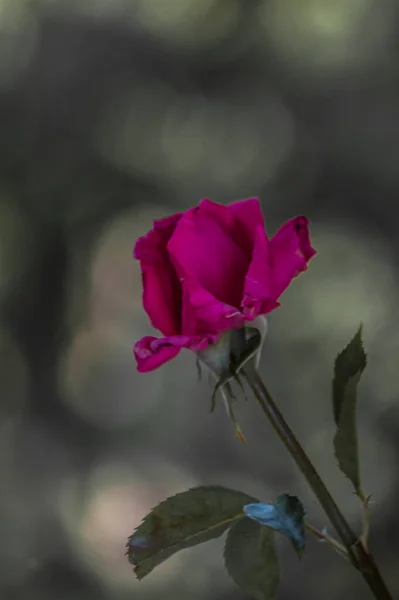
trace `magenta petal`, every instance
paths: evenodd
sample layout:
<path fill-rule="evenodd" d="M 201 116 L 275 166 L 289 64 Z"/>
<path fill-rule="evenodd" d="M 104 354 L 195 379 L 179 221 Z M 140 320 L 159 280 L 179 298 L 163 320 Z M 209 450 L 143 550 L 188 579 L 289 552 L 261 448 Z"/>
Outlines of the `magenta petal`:
<path fill-rule="evenodd" d="M 181 278 L 185 276 L 194 277 L 202 287 L 221 302 L 238 307 L 241 300 L 244 281 L 249 261 L 245 254 L 235 241 L 209 212 L 206 203 L 204 210 L 199 206 L 188 211 L 180 220 L 168 244 L 168 250 L 174 265 Z"/>
<path fill-rule="evenodd" d="M 193 211 L 199 212 L 200 211 L 203 216 L 206 216 L 217 223 L 221 229 L 223 229 L 228 236 L 236 240 L 236 235 L 239 233 L 236 227 L 236 220 L 229 206 L 223 205 L 215 202 L 204 197 Z"/>
<path fill-rule="evenodd" d="M 138 238 L 135 245 L 133 254 L 135 259 L 140 260 L 150 260 L 153 256 L 159 252 L 163 254 L 166 249 L 167 244 L 183 214 L 178 212 L 177 214 L 160 219 L 153 222 L 153 229 L 149 231 L 146 235 Z"/>
<path fill-rule="evenodd" d="M 161 345 L 162 340 L 151 336 L 146 336 L 137 342 L 134 346 L 133 350 L 137 363 L 137 370 L 142 373 L 154 370 L 172 359 L 180 352 L 180 348 L 177 348 L 171 345 Z"/>
<path fill-rule="evenodd" d="M 241 304 L 244 316 L 248 319 L 252 320 L 260 314 L 266 314 L 280 305 L 276 300 L 276 295 L 273 270 L 270 265 L 270 254 L 269 243 L 263 225 L 255 227 L 254 244 L 251 263 L 245 280 L 244 291 L 244 297 Z"/>
<path fill-rule="evenodd" d="M 174 289 L 171 280 L 174 274 L 168 273 L 168 264 L 160 262 L 156 265 L 142 265 L 143 297 L 143 306 L 150 318 L 152 324 L 154 328 L 159 330 L 164 335 L 171 335 L 179 333 L 179 323 L 176 309 L 179 309 L 181 302 L 179 288 Z"/>
<path fill-rule="evenodd" d="M 134 346 L 133 350 L 137 363 L 137 370 L 142 373 L 154 370 L 176 357 L 182 348 L 188 348 L 195 351 L 204 350 L 215 339 L 211 336 L 178 336 L 180 335 L 161 338 L 156 338 L 152 336 L 146 336 L 139 340 Z"/>
<path fill-rule="evenodd" d="M 273 238 L 274 241 L 278 236 L 282 236 L 285 234 L 289 236 L 294 232 L 297 239 L 297 243 L 300 251 L 307 263 L 317 252 L 311 245 L 309 233 L 309 220 L 304 216 L 298 216 L 287 221 L 278 231 Z"/>
<path fill-rule="evenodd" d="M 153 223 L 153 229 L 160 235 L 165 247 L 169 240 L 177 224 L 182 217 L 183 213 L 178 213 L 156 220 Z"/>
<path fill-rule="evenodd" d="M 259 200 L 258 198 L 251 198 L 236 202 L 229 205 L 229 210 L 234 217 L 240 229 L 241 244 L 250 257 L 252 252 L 254 243 L 254 233 L 259 225 L 264 231 L 264 220 Z"/>
<path fill-rule="evenodd" d="M 134 250 L 134 257 L 141 262 L 143 289 L 143 306 L 150 318 L 152 325 L 164 335 L 172 335 L 180 333 L 180 320 L 181 292 L 178 279 L 169 259 L 166 249 L 166 245 L 180 218 L 179 214 L 155 222 L 153 230 L 137 240 Z"/>
<path fill-rule="evenodd" d="M 249 260 L 252 253 L 254 232 L 257 226 L 264 227 L 264 220 L 259 201 L 257 198 L 250 198 L 240 201 L 234 202 L 227 206 L 216 203 L 207 199 L 201 200 L 199 207 L 203 213 L 208 215 L 219 224 L 241 249 Z"/>
<path fill-rule="evenodd" d="M 183 320 L 182 325 L 184 333 L 197 335 L 206 334 L 214 336 L 230 329 L 236 329 L 242 327 L 244 323 L 243 315 L 234 306 L 221 302 L 203 288 L 195 278 L 187 277 L 182 281 L 183 289 Z M 211 341 L 215 342 L 216 338 Z"/>
<path fill-rule="evenodd" d="M 270 241 L 270 264 L 273 270 L 276 299 L 280 296 L 288 286 L 294 277 L 307 269 L 307 263 L 317 253 L 311 245 L 309 236 L 308 227 L 309 220 L 302 216 L 291 219 L 282 226 Z"/>

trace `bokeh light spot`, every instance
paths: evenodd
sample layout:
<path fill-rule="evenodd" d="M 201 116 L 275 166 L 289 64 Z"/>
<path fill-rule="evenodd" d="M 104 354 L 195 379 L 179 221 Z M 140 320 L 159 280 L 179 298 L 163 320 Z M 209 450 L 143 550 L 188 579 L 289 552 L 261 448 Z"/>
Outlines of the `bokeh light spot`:
<path fill-rule="evenodd" d="M 271 317 L 270 334 L 277 327 L 283 328 L 286 341 L 315 340 L 322 340 L 321 351 L 328 355 L 340 340 L 349 341 L 360 322 L 364 323 L 366 335 L 372 337 L 387 324 L 398 301 L 398 284 L 395 277 L 393 259 L 387 246 L 376 232 L 366 232 L 345 221 L 339 222 L 329 218 L 329 225 L 313 223 L 312 230 L 312 242 L 318 253 L 309 265 L 308 271 L 293 282 L 282 298 L 283 311 L 275 311 Z"/>
<path fill-rule="evenodd" d="M 94 243 L 89 271 L 89 286 L 85 285 L 77 274 L 70 282 L 71 288 L 78 288 L 71 292 L 75 304 L 84 303 L 84 294 L 88 295 L 86 313 L 79 324 L 60 364 L 60 378 L 62 385 L 64 402 L 71 411 L 98 427 L 108 429 L 134 426 L 143 419 L 151 417 L 167 400 L 168 369 L 159 369 L 147 377 L 137 372 L 132 350 L 133 344 L 145 335 L 156 335 L 142 306 L 142 286 L 140 263 L 133 259 L 133 247 L 137 238 L 151 228 L 153 219 L 160 218 L 166 209 L 154 207 L 150 209 L 139 208 L 125 212 L 110 222 Z M 79 311 L 71 307 L 71 312 L 74 316 Z"/>
<path fill-rule="evenodd" d="M 0 88 L 10 88 L 30 63 L 36 48 L 38 29 L 37 18 L 32 7 L 32 3 L 28 0 L 0 0 Z"/>
<path fill-rule="evenodd" d="M 191 475 L 170 461 L 157 456 L 153 458 L 141 454 L 134 467 L 124 462 L 109 460 L 97 466 L 83 487 L 77 480 L 67 481 L 60 492 L 59 499 L 60 515 L 71 544 L 79 559 L 101 579 L 104 584 L 113 588 L 124 587 L 136 587 L 138 583 L 125 555 L 125 547 L 129 536 L 153 507 L 170 495 L 198 484 Z M 181 552 L 155 569 L 143 588 L 143 594 L 170 585 L 180 578 L 182 569 L 189 559 L 188 553 Z"/>
<path fill-rule="evenodd" d="M 289 157 L 295 144 L 295 126 L 291 115 L 278 98 L 266 92 L 261 102 L 255 93 L 249 102 L 250 90 L 245 91 L 245 102 L 240 92 L 223 101 L 207 98 L 198 94 L 180 95 L 163 85 L 142 87 L 119 101 L 104 116 L 98 130 L 95 144 L 101 154 L 110 162 L 132 174 L 141 173 L 163 184 L 188 191 L 203 188 L 209 197 L 219 193 L 232 194 L 236 197 L 248 195 L 248 187 L 261 186 L 270 180 Z"/>
<path fill-rule="evenodd" d="M 231 0 L 227 3 L 216 0 L 166 0 L 137 0 L 138 16 L 144 29 L 174 45 L 182 46 L 188 49 L 203 49 L 224 39 L 232 30 L 236 24 L 239 12 L 238 1 Z"/>
<path fill-rule="evenodd" d="M 322 69 L 351 69 L 385 59 L 390 48 L 393 30 L 392 2 L 380 0 L 272 0 L 261 5 L 260 16 L 267 38 L 277 56 L 285 62 L 286 66 L 296 71 L 300 67 L 310 72 L 316 71 L 318 78 L 322 76 Z"/>

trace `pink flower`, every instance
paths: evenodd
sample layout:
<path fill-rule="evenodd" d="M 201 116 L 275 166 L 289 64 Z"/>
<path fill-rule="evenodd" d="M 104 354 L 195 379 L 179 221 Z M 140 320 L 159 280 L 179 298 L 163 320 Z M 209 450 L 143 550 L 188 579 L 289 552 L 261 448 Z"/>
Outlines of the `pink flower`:
<path fill-rule="evenodd" d="M 153 326 L 160 331 L 163 337 L 146 336 L 135 344 L 134 350 L 139 372 L 149 372 L 175 357 L 183 347 L 195 351 L 203 350 L 217 341 L 221 333 L 231 329 L 239 329 L 247 323 L 279 306 L 278 299 L 294 278 L 307 269 L 307 264 L 316 252 L 311 246 L 308 230 L 308 218 L 301 216 L 288 220 L 270 240 L 266 235 L 263 217 L 258 199 L 252 198 L 224 206 L 204 198 L 197 207 L 154 222 L 152 230 L 137 240 L 133 256 L 141 262 L 143 286 L 143 304 Z"/>

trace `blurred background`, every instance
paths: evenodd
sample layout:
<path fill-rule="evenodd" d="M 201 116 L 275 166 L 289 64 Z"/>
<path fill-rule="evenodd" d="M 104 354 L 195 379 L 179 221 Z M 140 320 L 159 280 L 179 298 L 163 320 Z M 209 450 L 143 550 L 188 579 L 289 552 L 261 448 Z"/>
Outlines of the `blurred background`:
<path fill-rule="evenodd" d="M 244 447 L 237 439 L 221 403 L 209 414 L 211 389 L 206 379 L 198 384 L 194 357 L 187 352 L 152 374 L 138 375 L 132 353 L 133 342 L 152 331 L 141 305 L 140 269 L 131 257 L 134 240 L 148 230 L 153 219 L 192 207 L 204 196 L 222 203 L 259 195 L 270 235 L 288 218 L 303 213 L 310 218 L 313 244 L 319 252 L 305 275 L 295 281 L 283 297 L 282 307 L 271 315 L 261 371 L 281 408 L 357 531 L 360 527 L 360 508 L 348 481 L 338 472 L 332 450 L 333 425 L 330 398 L 333 359 L 363 321 L 369 361 L 360 389 L 359 429 L 364 489 L 373 495 L 372 548 L 393 595 L 399 595 L 397 498 L 399 491 L 399 414 L 398 401 L 399 321 L 398 199 L 399 185 L 399 0 L 0 0 L 0 539 L 0 597 L 9 600 L 157 600 L 161 598 L 247 600 L 223 570 L 222 539 L 178 554 L 138 583 L 124 554 L 126 540 L 148 511 L 167 496 L 197 485 L 216 483 L 242 490 L 270 503 L 282 490 L 302 497 L 313 525 L 328 524 L 307 486 L 254 403 L 237 406 L 238 419 L 250 445 Z M 327 547 L 311 539 L 300 563 L 287 540 L 278 538 L 283 574 L 279 598 L 370 598 L 360 577 Z"/>

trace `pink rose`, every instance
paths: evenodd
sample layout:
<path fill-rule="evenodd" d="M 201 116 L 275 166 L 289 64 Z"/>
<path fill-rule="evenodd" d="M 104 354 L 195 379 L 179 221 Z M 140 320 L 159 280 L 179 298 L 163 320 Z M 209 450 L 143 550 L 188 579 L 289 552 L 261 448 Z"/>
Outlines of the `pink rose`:
<path fill-rule="evenodd" d="M 308 230 L 308 218 L 301 216 L 287 221 L 270 241 L 266 235 L 263 217 L 258 199 L 252 198 L 224 206 L 204 198 L 197 207 L 154 222 L 153 229 L 136 241 L 133 255 L 141 263 L 143 286 L 143 304 L 153 326 L 160 331 L 163 337 L 145 336 L 133 346 L 139 372 L 147 372 L 155 369 L 176 356 L 183 347 L 199 352 L 215 342 L 223 331 L 242 328 L 247 323 L 279 306 L 278 299 L 294 278 L 307 269 L 307 263 L 316 252 L 311 246 Z"/>

